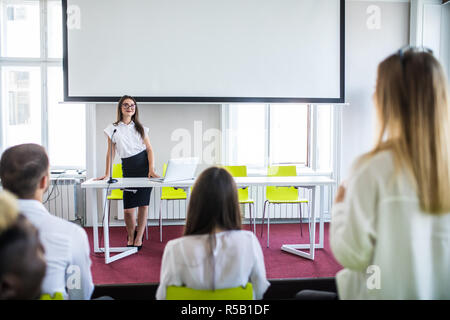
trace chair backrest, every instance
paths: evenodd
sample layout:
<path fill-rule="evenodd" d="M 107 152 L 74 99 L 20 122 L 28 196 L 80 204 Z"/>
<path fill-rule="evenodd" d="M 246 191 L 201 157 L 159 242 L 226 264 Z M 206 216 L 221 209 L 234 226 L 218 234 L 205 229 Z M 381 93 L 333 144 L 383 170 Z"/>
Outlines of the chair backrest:
<path fill-rule="evenodd" d="M 222 289 L 210 290 L 203 290 L 177 286 L 168 286 L 166 294 L 166 299 L 169 300 L 253 300 L 253 288 L 251 283 L 247 283 L 245 287 L 238 286 L 240 287 Z"/>
<path fill-rule="evenodd" d="M 39 300 L 64 300 L 63 293 L 59 292 L 55 292 L 53 295 L 47 294 L 43 294 L 41 295 Z"/>
<path fill-rule="evenodd" d="M 266 187 L 266 199 L 274 201 L 279 200 L 298 200 L 298 190 L 293 187 L 275 187 Z M 296 170 L 296 166 L 269 166 L 267 172 L 267 176 L 271 177 L 275 176 L 279 177 L 282 176 L 297 176 Z"/>
<path fill-rule="evenodd" d="M 113 165 L 112 177 L 115 178 L 123 178 L 122 164 L 118 163 Z"/>
<path fill-rule="evenodd" d="M 188 197 L 187 196 L 186 192 L 182 189 L 176 189 L 172 187 L 163 187 L 161 191 L 161 198 L 166 199 L 175 199 L 173 200 L 180 199 L 185 199 Z M 167 168 L 167 164 L 165 163 L 164 162 L 163 169 L 163 177 L 165 176 Z"/>
<path fill-rule="evenodd" d="M 113 164 L 112 177 L 115 178 L 123 178 L 122 164 L 120 163 L 116 163 L 118 164 Z M 123 199 L 123 191 L 120 189 L 114 189 L 112 190 L 111 191 L 110 198 L 117 200 Z"/>
<path fill-rule="evenodd" d="M 247 167 L 245 166 L 224 166 L 224 170 L 225 169 L 234 177 L 247 177 Z M 240 201 L 247 200 L 249 199 L 249 194 L 248 187 L 246 188 L 238 188 L 238 197 Z"/>

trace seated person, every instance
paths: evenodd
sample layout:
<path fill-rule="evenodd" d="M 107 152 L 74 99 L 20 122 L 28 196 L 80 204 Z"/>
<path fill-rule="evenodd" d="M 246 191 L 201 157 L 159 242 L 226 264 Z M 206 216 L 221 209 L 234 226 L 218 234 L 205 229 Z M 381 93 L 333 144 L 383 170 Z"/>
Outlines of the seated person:
<path fill-rule="evenodd" d="M 330 245 L 336 259 L 344 268 L 336 276 L 339 299 L 450 299 L 450 171 L 449 160 L 450 132 L 449 109 L 450 105 L 448 87 L 444 70 L 438 61 L 431 53 L 416 48 L 400 51 L 386 58 L 378 67 L 378 74 L 374 99 L 379 125 L 377 142 L 373 150 L 359 158 L 355 163 L 346 184 L 340 187 L 332 210 L 330 232 Z"/>
<path fill-rule="evenodd" d="M 167 286 L 185 286 L 189 288 L 209 290 L 239 287 L 245 287 L 248 282 L 252 283 L 254 294 L 254 299 L 261 299 L 270 284 L 267 280 L 262 250 L 259 242 L 255 235 L 249 231 L 241 230 L 241 216 L 236 185 L 231 175 L 223 168 L 211 167 L 201 174 L 193 187 L 188 209 L 184 236 L 168 242 L 165 248 L 162 261 L 160 282 L 156 295 L 156 299 L 165 299 Z"/>
<path fill-rule="evenodd" d="M 22 300 L 35 299 L 39 298 L 41 291 L 41 285 L 45 274 L 46 266 L 43 248 L 39 240 L 37 229 L 22 215 L 19 215 L 17 202 L 14 196 L 5 191 L 0 194 L 0 300 Z"/>
<path fill-rule="evenodd" d="M 12 147 L 4 151 L 0 161 L 0 177 L 4 189 L 10 191 L 18 197 L 19 209 L 39 231 L 40 239 L 44 247 L 47 266 L 47 271 L 42 286 L 42 293 L 52 296 L 56 294 L 62 294 L 64 299 L 90 299 L 94 288 L 90 269 L 91 265 L 89 244 L 86 232 L 80 226 L 52 215 L 47 210 L 42 203 L 43 195 L 48 188 L 50 179 L 49 170 L 49 161 L 44 147 L 34 144 L 25 144 Z"/>

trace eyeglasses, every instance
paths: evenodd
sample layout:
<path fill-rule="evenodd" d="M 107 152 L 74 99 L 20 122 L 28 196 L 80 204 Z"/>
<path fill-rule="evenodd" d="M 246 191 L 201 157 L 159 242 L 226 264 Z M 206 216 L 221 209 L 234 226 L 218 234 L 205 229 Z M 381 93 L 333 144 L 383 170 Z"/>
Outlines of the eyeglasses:
<path fill-rule="evenodd" d="M 398 50 L 397 55 L 401 60 L 403 64 L 404 62 L 404 57 L 406 52 L 424 52 L 433 55 L 433 51 L 430 49 L 426 47 L 416 47 L 408 45 Z"/>
<path fill-rule="evenodd" d="M 122 103 L 122 107 L 125 109 L 128 109 L 129 108 L 133 109 L 137 106 L 133 104 L 134 105 L 130 105 L 126 103 L 124 103 L 123 105 Z"/>

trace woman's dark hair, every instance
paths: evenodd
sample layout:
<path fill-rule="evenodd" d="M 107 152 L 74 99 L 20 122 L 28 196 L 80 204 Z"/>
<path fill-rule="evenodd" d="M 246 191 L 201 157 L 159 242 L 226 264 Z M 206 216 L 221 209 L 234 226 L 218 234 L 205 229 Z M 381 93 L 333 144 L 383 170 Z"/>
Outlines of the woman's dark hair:
<path fill-rule="evenodd" d="M 225 169 L 217 167 L 210 167 L 201 173 L 193 187 L 188 209 L 184 235 L 213 234 L 215 227 L 225 230 L 241 230 L 241 216 L 237 190 L 233 177 Z"/>
<path fill-rule="evenodd" d="M 13 193 L 20 198 L 25 199 L 32 198 L 42 177 L 48 173 L 49 161 L 46 151 L 42 146 L 35 144 L 23 144 L 21 145 L 14 146 L 4 151 L 0 161 L 0 176 L 3 188 Z"/>
<path fill-rule="evenodd" d="M 139 115 L 138 106 L 136 100 L 132 97 L 127 95 L 123 95 L 125 96 L 122 96 L 118 103 L 117 112 L 117 118 L 116 122 L 112 123 L 117 126 L 119 122 L 123 120 L 122 107 L 123 102 L 128 99 L 130 99 L 134 102 L 135 106 L 135 113 L 131 118 L 135 125 L 136 130 L 142 138 L 144 140 L 145 136 L 144 129 L 142 125 L 139 120 Z"/>

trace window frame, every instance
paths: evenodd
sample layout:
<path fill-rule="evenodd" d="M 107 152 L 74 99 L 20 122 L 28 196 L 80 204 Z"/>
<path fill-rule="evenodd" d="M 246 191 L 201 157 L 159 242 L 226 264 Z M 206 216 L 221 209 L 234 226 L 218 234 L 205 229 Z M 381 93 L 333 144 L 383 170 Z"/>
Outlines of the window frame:
<path fill-rule="evenodd" d="M 39 2 L 39 8 L 40 44 L 40 58 L 16 57 L 3 57 L 0 51 L 0 75 L 3 68 L 9 66 L 16 67 L 31 66 L 40 68 L 41 90 L 41 145 L 47 150 L 49 150 L 48 113 L 49 109 L 48 104 L 48 77 L 47 70 L 51 67 L 58 67 L 63 69 L 63 56 L 61 52 L 61 58 L 48 58 L 49 51 L 48 48 L 49 43 L 48 22 L 48 12 L 47 7 L 48 2 L 58 0 L 26 0 L 31 1 Z M 0 98 L 0 123 L 2 124 L 0 132 L 0 150 L 4 150 L 7 136 L 7 132 L 4 132 L 4 108 L 3 102 Z M 52 166 L 51 169 L 86 169 L 86 162 L 84 166 Z M 0 97 L 2 97 L 2 90 L 3 88 L 2 77 L 0 77 Z M 0 43 L 4 43 L 2 38 L 0 32 Z M 3 6 L 3 1 L 0 0 L 0 6 Z M 1 14 L 4 15 L 3 11 L 0 7 Z"/>
<path fill-rule="evenodd" d="M 307 175 L 317 175 L 331 177 L 339 176 L 340 168 L 340 150 L 341 110 L 340 105 L 327 104 L 331 110 L 331 117 L 330 121 L 333 127 L 331 132 L 330 141 L 330 153 L 331 161 L 330 170 L 318 169 L 317 140 L 318 132 L 318 104 L 307 104 L 308 108 L 308 119 L 307 123 L 308 127 L 307 138 L 307 164 L 296 164 L 298 174 Z M 221 104 L 221 111 L 222 148 L 222 158 L 225 165 L 231 163 L 230 144 L 230 124 L 231 104 Z M 260 168 L 248 168 L 248 176 L 266 176 L 266 169 L 269 164 L 270 160 L 270 119 L 269 121 L 270 113 L 269 104 L 265 104 L 266 120 L 265 152 L 264 167 Z"/>

